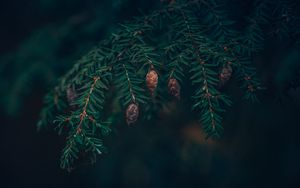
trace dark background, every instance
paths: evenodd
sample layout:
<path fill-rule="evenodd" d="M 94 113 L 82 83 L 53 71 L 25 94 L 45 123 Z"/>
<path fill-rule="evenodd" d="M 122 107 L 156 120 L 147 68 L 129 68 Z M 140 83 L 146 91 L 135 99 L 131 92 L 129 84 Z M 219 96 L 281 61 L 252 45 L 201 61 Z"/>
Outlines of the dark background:
<path fill-rule="evenodd" d="M 221 139 L 214 141 L 206 141 L 198 123 L 194 119 L 184 100 L 178 104 L 171 113 L 166 113 L 158 120 L 128 128 L 124 125 L 120 125 L 113 135 L 108 138 L 109 153 L 101 156 L 94 166 L 80 166 L 70 174 L 59 168 L 59 159 L 64 140 L 52 131 L 37 133 L 36 125 L 42 105 L 43 97 L 56 78 L 67 70 L 86 50 L 111 33 L 114 27 L 120 22 L 160 6 L 159 0 L 145 1 L 132 0 L 116 1 L 68 0 L 64 1 L 34 0 L 26 1 L 19 0 L 1 1 L 0 3 L 0 58 L 3 69 L 1 71 L 1 97 L 0 155 L 1 187 L 123 187 L 298 187 L 300 183 L 300 142 L 299 138 L 300 124 L 299 118 L 300 108 L 300 89 L 290 89 L 284 86 L 289 81 L 291 69 L 300 63 L 299 52 L 285 46 L 273 47 L 276 42 L 271 39 L 267 42 L 265 50 L 255 58 L 255 64 L 258 68 L 258 74 L 267 89 L 259 94 L 260 103 L 249 103 L 239 98 L 240 94 L 234 86 L 229 87 L 235 97 L 233 107 L 227 111 L 224 120 L 224 133 Z M 252 1 L 233 1 L 228 5 L 234 12 L 236 4 L 242 7 L 239 12 L 247 11 Z M 286 57 L 292 58 L 296 65 L 287 65 Z M 46 75 L 42 75 L 43 79 L 39 79 L 39 74 L 37 70 L 43 70 Z M 34 66 L 39 67 L 33 70 L 35 78 L 30 70 Z M 172 110 L 174 105 L 170 103 Z"/>

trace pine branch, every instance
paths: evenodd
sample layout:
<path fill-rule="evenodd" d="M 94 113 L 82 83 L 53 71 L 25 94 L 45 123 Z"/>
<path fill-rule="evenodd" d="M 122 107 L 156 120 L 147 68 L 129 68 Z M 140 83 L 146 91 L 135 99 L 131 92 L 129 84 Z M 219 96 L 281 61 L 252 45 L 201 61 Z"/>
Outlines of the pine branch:
<path fill-rule="evenodd" d="M 254 102 L 258 101 L 256 94 L 257 91 L 263 89 L 261 85 L 256 76 L 256 71 L 255 69 L 251 67 L 251 60 L 247 57 L 242 58 L 237 56 L 235 51 L 230 49 L 231 48 L 227 48 L 226 52 L 227 51 L 233 59 L 229 62 L 235 67 L 236 67 L 237 72 L 236 74 L 238 78 L 241 83 L 241 87 L 243 91 L 246 91 L 244 97 L 246 100 L 250 100 Z"/>
<path fill-rule="evenodd" d="M 58 116 L 55 122 L 57 126 L 58 133 L 61 134 L 64 130 L 68 130 L 69 134 L 67 138 L 67 145 L 63 150 L 63 154 L 61 160 L 61 167 L 66 169 L 70 169 L 74 164 L 75 160 L 79 158 L 80 151 L 85 150 L 85 152 L 91 152 L 90 156 L 94 156 L 96 154 L 101 154 L 104 147 L 100 143 L 100 139 L 90 137 L 100 134 L 107 133 L 109 124 L 105 123 L 101 123 L 101 117 L 99 117 L 99 111 L 102 110 L 104 102 L 104 91 L 108 89 L 108 85 L 111 75 L 109 72 L 111 70 L 110 67 L 105 67 L 107 68 L 98 69 L 98 76 L 93 76 L 91 84 L 84 84 L 82 88 L 78 90 L 82 90 L 82 92 L 79 96 L 74 102 L 77 107 L 75 111 L 72 112 L 70 116 Z M 90 131 L 90 134 L 86 134 Z M 92 142 L 93 139 L 95 142 Z M 96 142 L 99 142 L 97 145 Z"/>
<path fill-rule="evenodd" d="M 50 128 L 49 126 L 54 124 L 52 122 L 54 118 L 53 116 L 54 114 L 62 112 L 63 110 L 67 108 L 67 104 L 65 102 L 62 98 L 58 93 L 58 89 L 56 87 L 53 91 L 48 93 L 45 97 L 44 102 L 46 107 L 42 109 L 41 113 L 40 114 L 40 119 L 37 124 L 37 131 L 46 130 Z"/>
<path fill-rule="evenodd" d="M 246 20 L 248 24 L 244 30 L 242 35 L 237 38 L 237 41 L 242 44 L 244 45 L 236 49 L 239 53 L 243 54 L 247 54 L 249 57 L 253 52 L 257 52 L 263 48 L 262 44 L 265 39 L 265 36 L 263 30 L 263 25 L 267 24 L 271 18 L 271 10 L 272 4 L 271 6 L 270 1 L 266 0 L 267 1 L 255 1 L 254 4 L 254 10 L 251 15 L 246 18 Z"/>
<path fill-rule="evenodd" d="M 108 47 L 110 41 L 108 40 L 107 40 L 102 42 L 99 46 L 94 48 L 88 52 L 88 54 L 84 56 L 76 63 L 75 64 L 72 69 L 65 74 L 66 75 L 61 78 L 60 86 L 60 90 L 63 91 L 71 84 L 71 85 L 75 84 L 78 85 L 82 84 L 81 81 L 85 79 L 83 78 L 91 74 L 92 74 L 95 69 L 95 66 L 100 63 L 98 62 L 106 61 L 109 57 L 110 53 L 110 49 Z"/>
<path fill-rule="evenodd" d="M 109 131 L 110 123 L 103 123 L 104 118 L 103 107 L 106 102 L 106 91 L 116 91 L 115 97 L 125 111 L 127 124 L 134 124 L 138 119 L 140 107 L 144 110 L 144 119 L 149 119 L 151 111 L 157 110 L 167 101 L 164 97 L 165 89 L 168 88 L 170 94 L 180 99 L 180 85 L 184 84 L 184 77 L 188 75 L 195 89 L 193 97 L 193 109 L 201 115 L 200 120 L 208 137 L 219 137 L 222 131 L 222 115 L 226 106 L 231 106 L 231 100 L 219 90 L 220 86 L 230 79 L 233 71 L 241 82 L 241 88 L 246 91 L 245 99 L 256 100 L 256 91 L 262 88 L 256 76 L 256 70 L 250 67 L 251 56 L 263 47 L 264 35 L 264 26 L 269 22 L 269 15 L 266 2 L 256 5 L 255 11 L 248 20 L 249 24 L 244 31 L 237 31 L 232 20 L 228 18 L 224 7 L 212 0 L 193 0 L 195 1 L 174 2 L 159 10 L 154 11 L 148 15 L 136 18 L 132 21 L 121 24 L 108 40 L 101 42 L 99 46 L 93 49 L 75 64 L 73 68 L 62 78 L 58 88 L 59 99 L 68 100 L 69 104 L 62 110 L 53 110 L 53 97 L 43 113 L 50 113 L 49 119 L 56 116 L 57 133 L 67 135 L 67 142 L 62 154 L 61 163 L 62 168 L 70 169 L 85 156 L 91 163 L 95 161 L 97 154 L 101 154 L 105 149 L 101 140 Z M 205 16 L 201 16 L 200 10 L 204 10 Z"/>
<path fill-rule="evenodd" d="M 230 104 L 230 101 L 216 89 L 218 81 L 215 77 L 216 73 L 208 67 L 214 67 L 214 64 L 206 64 L 205 60 L 202 61 L 200 48 L 199 38 L 193 37 L 196 35 L 193 30 L 197 28 L 192 25 L 196 24 L 192 18 L 192 20 L 188 19 L 193 16 L 187 17 L 185 11 L 181 10 L 182 19 L 187 29 L 184 35 L 192 46 L 193 51 L 194 53 L 192 54 L 195 58 L 194 62 L 196 62 L 193 67 L 190 71 L 194 73 L 191 78 L 194 84 L 200 84 L 197 89 L 193 98 L 197 101 L 193 106 L 193 108 L 201 107 L 200 108 L 202 112 L 201 122 L 203 123 L 204 129 L 208 137 L 213 136 L 219 137 L 222 129 L 221 122 L 221 117 L 216 113 L 224 111 L 219 107 L 219 101 L 224 101 L 225 104 Z M 209 58 L 206 60 L 209 61 Z"/>
<path fill-rule="evenodd" d="M 87 108 L 88 106 L 90 101 L 91 95 L 93 92 L 97 83 L 100 79 L 100 77 L 94 77 L 93 80 L 94 80 L 90 88 L 88 95 L 86 97 L 84 105 L 82 109 L 82 111 L 79 116 L 80 116 L 80 121 L 78 125 L 76 130 L 76 134 L 79 134 L 82 130 L 82 126 L 83 122 L 86 117 L 93 118 L 91 117 L 87 114 Z"/>
<path fill-rule="evenodd" d="M 225 6 L 219 2 L 217 3 L 213 0 L 208 1 L 206 0 L 202 0 L 197 3 L 197 4 L 199 8 L 199 12 L 201 12 L 204 18 L 202 19 L 203 21 L 203 25 L 205 25 L 205 27 L 209 28 L 209 31 L 207 31 L 208 36 L 215 40 L 222 41 L 223 41 L 229 38 L 233 38 L 237 33 L 234 29 L 234 24 L 235 22 L 229 19 L 228 18 L 227 13 L 225 10 Z"/>

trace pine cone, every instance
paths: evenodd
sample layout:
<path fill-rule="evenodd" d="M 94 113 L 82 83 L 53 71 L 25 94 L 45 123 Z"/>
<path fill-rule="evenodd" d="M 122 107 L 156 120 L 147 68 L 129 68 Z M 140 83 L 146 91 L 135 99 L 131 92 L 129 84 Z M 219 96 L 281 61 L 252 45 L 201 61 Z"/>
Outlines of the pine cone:
<path fill-rule="evenodd" d="M 180 90 L 181 88 L 178 82 L 175 78 L 170 78 L 172 79 L 169 79 L 168 87 L 169 91 L 170 94 L 175 97 L 179 100 L 180 98 Z"/>
<path fill-rule="evenodd" d="M 146 82 L 147 86 L 151 93 L 151 95 L 153 95 L 156 88 L 157 88 L 158 80 L 158 75 L 155 70 L 151 70 L 147 73 L 146 78 Z"/>
<path fill-rule="evenodd" d="M 139 109 L 137 105 L 138 104 L 132 103 L 127 107 L 126 114 L 126 120 L 128 125 L 135 123 L 137 121 L 139 114 Z"/>
<path fill-rule="evenodd" d="M 232 72 L 232 66 L 231 68 L 230 64 L 228 64 L 224 66 L 223 67 L 220 73 L 219 78 L 220 82 L 220 86 L 222 86 L 231 78 Z"/>

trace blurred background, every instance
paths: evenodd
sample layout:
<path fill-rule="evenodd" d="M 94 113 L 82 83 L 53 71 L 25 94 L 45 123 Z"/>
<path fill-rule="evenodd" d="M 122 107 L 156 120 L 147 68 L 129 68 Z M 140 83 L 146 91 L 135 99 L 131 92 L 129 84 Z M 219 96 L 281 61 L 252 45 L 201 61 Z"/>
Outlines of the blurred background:
<path fill-rule="evenodd" d="M 272 38 L 267 38 L 264 51 L 257 55 L 254 62 L 261 80 L 266 89 L 259 94 L 260 103 L 251 104 L 242 100 L 240 91 L 233 82 L 227 89 L 234 99 L 234 106 L 226 112 L 224 119 L 224 133 L 221 139 L 206 141 L 201 129 L 189 107 L 188 101 L 183 100 L 178 103 L 170 102 L 168 105 L 171 110 L 163 113 L 159 118 L 147 123 L 141 123 L 132 128 L 118 124 L 114 133 L 107 140 L 109 153 L 101 156 L 95 165 L 79 167 L 70 174 L 59 168 L 59 159 L 64 140 L 53 131 L 37 133 L 36 126 L 44 95 L 55 83 L 57 78 L 67 71 L 73 63 L 101 40 L 110 35 L 118 23 L 160 7 L 160 0 L 81 0 L 13 0 L 7 1 L 1 0 L 0 5 L 0 97 L 1 111 L 0 136 L 0 149 L 1 187 L 84 187 L 234 187 L 298 187 L 300 183 L 300 141 L 299 137 L 300 125 L 299 117 L 300 111 L 300 51 L 299 38 L 292 43 Z M 249 12 L 253 1 L 228 0 L 228 11 L 235 15 Z M 188 98 L 189 88 L 183 87 L 183 98 Z M 295 1 L 294 8 L 299 13 L 300 2 Z"/>

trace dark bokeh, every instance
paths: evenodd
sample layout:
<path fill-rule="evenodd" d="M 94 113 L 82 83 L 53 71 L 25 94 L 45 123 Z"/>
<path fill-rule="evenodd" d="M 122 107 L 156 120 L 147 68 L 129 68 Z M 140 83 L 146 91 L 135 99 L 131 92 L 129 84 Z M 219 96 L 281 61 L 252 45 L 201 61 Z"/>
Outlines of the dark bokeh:
<path fill-rule="evenodd" d="M 259 94 L 260 103 L 250 104 L 239 98 L 240 94 L 235 87 L 228 88 L 237 96 L 234 102 L 233 108 L 227 111 L 224 121 L 225 132 L 221 139 L 216 141 L 205 141 L 199 124 L 195 121 L 192 114 L 183 100 L 172 113 L 164 115 L 161 119 L 129 128 L 119 125 L 113 135 L 108 138 L 107 143 L 110 149 L 108 154 L 102 155 L 94 166 L 81 166 L 69 174 L 59 168 L 59 159 L 64 140 L 53 132 L 36 133 L 36 122 L 42 106 L 42 101 L 47 88 L 41 81 L 33 81 L 33 92 L 27 96 L 17 116 L 7 116 L 5 111 L 1 111 L 0 141 L 0 149 L 1 187 L 178 187 L 298 187 L 300 183 L 300 141 L 299 137 L 300 125 L 299 117 L 300 109 L 300 89 L 286 90 L 282 86 L 280 70 L 287 68 L 278 52 L 285 51 L 285 55 L 289 54 L 299 57 L 299 52 L 292 52 L 288 49 L 273 49 L 273 41 L 268 41 L 266 48 L 255 61 L 260 76 L 267 89 Z M 67 41 L 60 52 L 63 55 L 85 51 L 78 48 L 68 48 L 67 44 L 73 45 L 83 41 L 87 48 L 106 36 L 117 23 L 139 13 L 138 8 L 146 11 L 159 5 L 159 1 L 151 2 L 132 0 L 111 2 L 107 1 L 98 2 L 90 0 L 86 1 L 51 1 L 47 0 L 39 1 L 12 0 L 0 2 L 0 54 L 4 55 L 13 53 L 40 28 L 49 27 L 53 28 L 60 27 L 71 19 L 76 21 L 79 15 L 83 15 L 87 12 L 92 12 L 81 24 L 73 26 L 80 28 L 89 25 L 91 31 L 84 31 L 69 38 L 63 39 Z M 102 10 L 103 15 L 100 26 L 92 25 L 89 21 L 98 8 Z M 244 12 L 251 1 L 243 1 Z M 58 72 L 62 73 L 68 66 L 61 66 Z M 72 56 L 68 57 L 69 61 L 76 59 Z M 14 74 L 12 69 L 8 74 Z"/>

